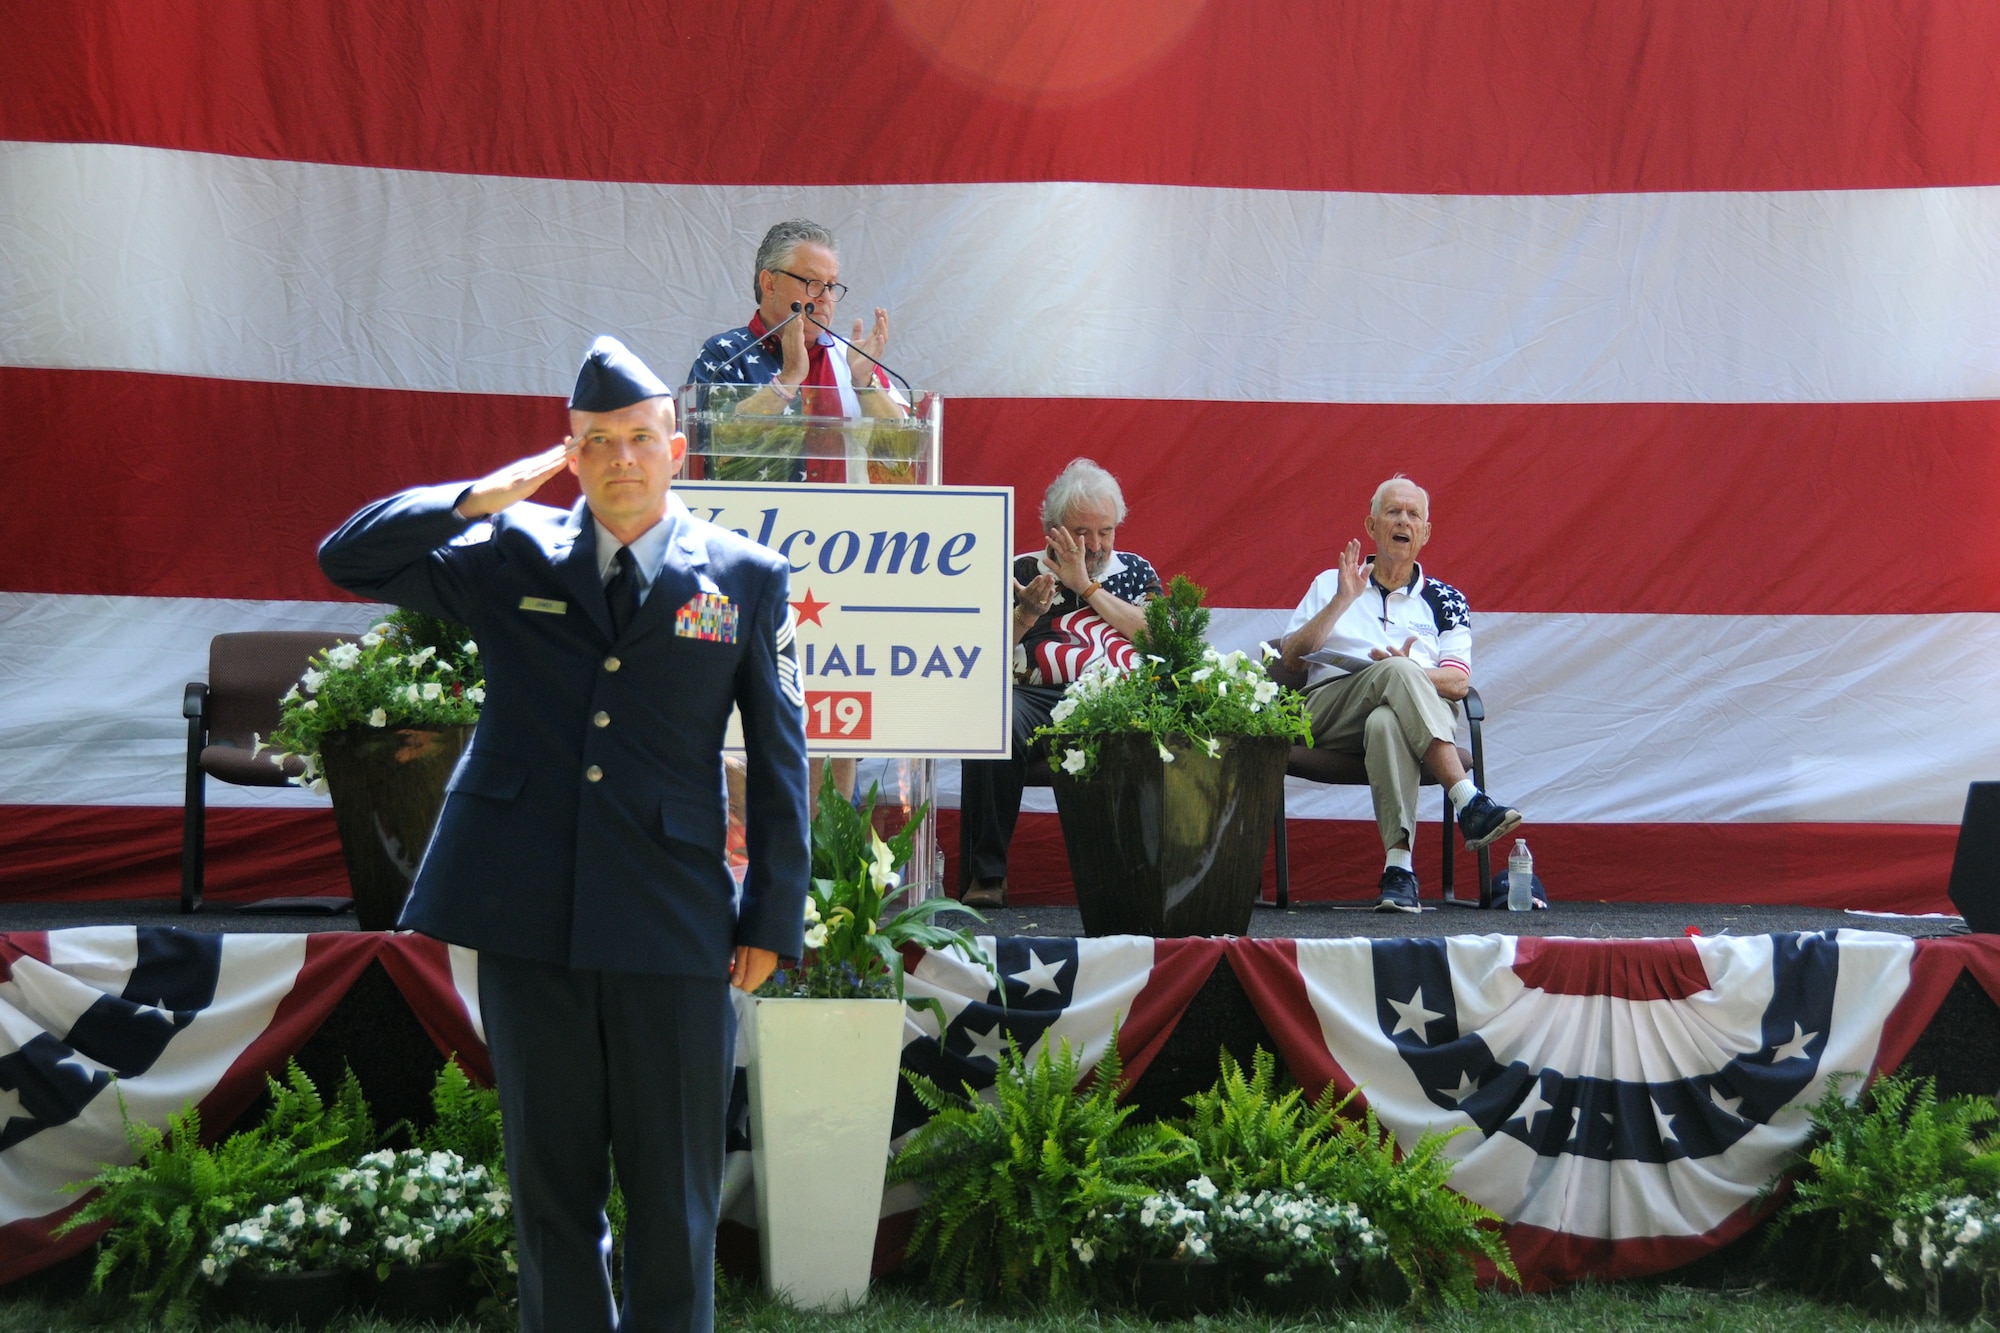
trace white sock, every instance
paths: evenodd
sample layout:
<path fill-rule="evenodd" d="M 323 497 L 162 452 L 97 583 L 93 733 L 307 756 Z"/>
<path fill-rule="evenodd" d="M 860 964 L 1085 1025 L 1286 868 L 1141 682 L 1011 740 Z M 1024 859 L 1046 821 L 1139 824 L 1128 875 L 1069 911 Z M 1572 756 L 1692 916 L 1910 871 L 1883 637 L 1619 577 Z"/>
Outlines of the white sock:
<path fill-rule="evenodd" d="M 1449 789 L 1447 795 L 1452 802 L 1455 813 L 1462 813 L 1467 804 L 1478 794 L 1478 789 L 1470 777 L 1462 779 Z"/>
<path fill-rule="evenodd" d="M 1399 869 L 1413 872 L 1412 852 L 1408 848 L 1388 849 L 1385 859 L 1385 869 Z"/>

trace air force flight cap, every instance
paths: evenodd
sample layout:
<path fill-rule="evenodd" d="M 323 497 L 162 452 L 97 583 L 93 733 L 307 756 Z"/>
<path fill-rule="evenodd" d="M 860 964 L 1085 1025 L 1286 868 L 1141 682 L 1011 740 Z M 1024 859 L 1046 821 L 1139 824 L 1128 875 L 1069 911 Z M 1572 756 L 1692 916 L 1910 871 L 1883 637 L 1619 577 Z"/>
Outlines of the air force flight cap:
<path fill-rule="evenodd" d="M 601 335 L 594 340 L 580 370 L 568 405 L 570 409 L 588 412 L 613 412 L 648 398 L 671 394 L 671 389 L 616 337 Z"/>

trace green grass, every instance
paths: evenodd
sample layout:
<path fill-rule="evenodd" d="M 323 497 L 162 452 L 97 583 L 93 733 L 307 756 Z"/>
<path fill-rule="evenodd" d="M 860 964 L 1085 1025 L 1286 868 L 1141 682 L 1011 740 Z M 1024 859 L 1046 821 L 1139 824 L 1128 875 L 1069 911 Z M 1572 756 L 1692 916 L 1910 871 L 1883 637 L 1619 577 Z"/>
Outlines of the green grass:
<path fill-rule="evenodd" d="M 1367 1307 L 1332 1311 L 1318 1317 L 1275 1318 L 1241 1313 L 1178 1325 L 1155 1324 L 1129 1313 L 974 1310 L 936 1307 L 907 1289 L 881 1286 L 867 1307 L 844 1315 L 803 1315 L 754 1294 L 725 1293 L 718 1314 L 717 1329 L 729 1333 L 1070 1333 L 1071 1329 L 1121 1333 L 1180 1328 L 1193 1333 L 1285 1333 L 1290 1330 L 1328 1329 L 1366 1333 L 1421 1328 L 1439 1333 L 1509 1333 L 1543 1329 L 1555 1333 L 1644 1333 L 1650 1329 L 1678 1333 L 1839 1333 L 1954 1326 L 1881 1318 L 1851 1307 L 1822 1304 L 1788 1293 L 1767 1289 L 1711 1290 L 1663 1282 L 1581 1286 L 1551 1296 L 1485 1295 L 1470 1312 L 1441 1312 L 1419 1325 L 1398 1311 Z M 141 1333 L 149 1327 L 106 1301 L 0 1293 L 0 1333 Z M 357 1317 L 331 1326 L 331 1333 L 405 1333 L 415 1327 Z M 254 1325 L 233 1321 L 212 1326 L 223 1333 L 253 1333 Z M 455 1325 L 468 1332 L 512 1328 L 511 1321 L 498 1320 L 482 1325 Z"/>

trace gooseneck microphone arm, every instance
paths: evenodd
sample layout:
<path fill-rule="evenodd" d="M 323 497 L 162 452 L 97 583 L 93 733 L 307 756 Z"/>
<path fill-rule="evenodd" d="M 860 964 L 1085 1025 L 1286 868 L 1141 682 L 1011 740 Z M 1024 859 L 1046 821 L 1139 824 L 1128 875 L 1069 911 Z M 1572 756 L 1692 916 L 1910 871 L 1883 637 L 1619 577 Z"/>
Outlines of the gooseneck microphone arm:
<path fill-rule="evenodd" d="M 857 352 L 895 380 L 900 381 L 905 392 L 914 403 L 916 396 L 912 387 L 907 379 L 868 352 L 817 319 L 812 313 L 813 306 L 808 305 L 804 311 L 807 321 L 827 333 L 841 344 Z"/>
<path fill-rule="evenodd" d="M 813 308 L 811 304 L 802 305 L 794 301 L 791 305 L 791 314 L 775 326 L 769 329 L 760 337 L 753 336 L 745 346 L 717 366 L 715 374 L 727 368 L 759 345 L 763 341 L 776 335 L 788 325 L 803 317 L 814 323 L 809 313 Z"/>

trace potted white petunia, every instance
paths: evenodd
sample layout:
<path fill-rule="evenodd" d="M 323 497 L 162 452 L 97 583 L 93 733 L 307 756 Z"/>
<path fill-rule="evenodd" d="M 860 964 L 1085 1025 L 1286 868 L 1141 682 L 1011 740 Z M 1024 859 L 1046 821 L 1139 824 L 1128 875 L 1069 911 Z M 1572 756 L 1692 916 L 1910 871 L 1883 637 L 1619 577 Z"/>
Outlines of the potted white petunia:
<path fill-rule="evenodd" d="M 446 784 L 476 724 L 486 693 L 477 647 L 463 626 L 398 608 L 354 643 L 339 643 L 315 656 L 297 684 L 283 698 L 280 724 L 267 745 L 273 763 L 297 755 L 303 769 L 292 782 L 331 796 L 359 924 L 365 929 L 393 928 L 442 806 Z"/>
<path fill-rule="evenodd" d="M 1176 575 L 1165 594 L 1148 603 L 1138 666 L 1122 671 L 1102 663 L 1069 686 L 1038 737 L 1049 742 L 1057 804 L 1085 933 L 1166 936 L 1243 933 L 1247 929 L 1273 821 L 1282 806 L 1283 781 L 1290 745 L 1309 742 L 1310 724 L 1302 697 L 1270 680 L 1263 663 L 1240 651 L 1220 652 L 1203 639 L 1209 620 L 1201 587 Z"/>

